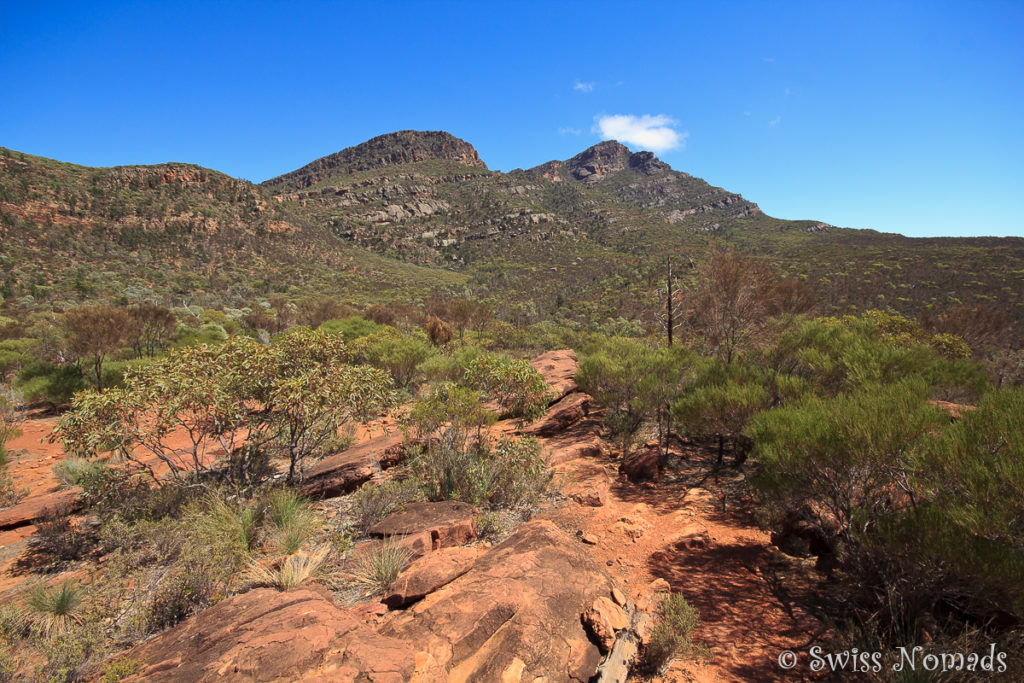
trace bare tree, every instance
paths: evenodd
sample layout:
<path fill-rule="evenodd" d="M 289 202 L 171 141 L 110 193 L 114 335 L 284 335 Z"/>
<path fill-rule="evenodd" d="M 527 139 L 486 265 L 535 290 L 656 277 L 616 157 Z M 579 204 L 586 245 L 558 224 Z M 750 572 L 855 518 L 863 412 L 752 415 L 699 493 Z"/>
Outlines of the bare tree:
<path fill-rule="evenodd" d="M 96 305 L 73 310 L 65 313 L 64 324 L 68 349 L 77 359 L 86 361 L 91 365 L 98 389 L 103 390 L 103 366 L 107 356 L 128 343 L 131 320 L 127 310 L 106 305 Z"/>
<path fill-rule="evenodd" d="M 688 324 L 705 340 L 709 350 L 727 364 L 732 362 L 738 349 L 752 338 L 754 334 L 764 326 L 773 309 L 773 291 L 779 279 L 764 260 L 739 254 L 731 247 L 724 251 L 713 245 L 704 261 L 698 266 L 696 281 L 686 296 Z"/>

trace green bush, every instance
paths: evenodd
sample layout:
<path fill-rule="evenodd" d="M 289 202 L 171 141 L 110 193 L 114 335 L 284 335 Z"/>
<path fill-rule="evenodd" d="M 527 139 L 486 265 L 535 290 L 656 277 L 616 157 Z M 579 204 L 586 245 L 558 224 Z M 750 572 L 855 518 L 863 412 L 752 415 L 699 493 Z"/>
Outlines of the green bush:
<path fill-rule="evenodd" d="M 467 362 L 464 380 L 466 384 L 482 391 L 501 408 L 503 416 L 521 418 L 527 420 L 534 419 L 542 415 L 547 406 L 550 397 L 543 377 L 525 360 L 514 359 L 494 354 L 480 354 Z"/>
<path fill-rule="evenodd" d="M 504 437 L 496 444 L 492 445 L 485 441 L 464 445 L 449 430 L 413 459 L 412 468 L 422 482 L 428 500 L 457 500 L 488 508 L 523 508 L 535 504 L 543 494 L 552 478 L 541 456 L 539 444 L 534 438 Z"/>
<path fill-rule="evenodd" d="M 682 595 L 673 594 L 664 598 L 661 604 L 661 617 L 651 630 L 650 639 L 643 653 L 642 669 L 649 673 L 656 673 L 674 657 L 687 654 L 691 649 L 693 632 L 699 624 L 699 616 L 696 610 L 690 606 Z"/>
<path fill-rule="evenodd" d="M 328 320 L 324 322 L 319 326 L 318 330 L 334 335 L 337 335 L 346 341 L 351 341 L 358 338 L 370 336 L 384 329 L 384 326 L 378 324 L 360 317 L 353 316 L 348 318 L 340 319 Z"/>
<path fill-rule="evenodd" d="M 60 365 L 39 361 L 25 366 L 19 373 L 14 385 L 22 394 L 26 402 L 47 401 L 55 405 L 62 406 L 70 403 L 74 394 L 87 388 L 88 384 L 80 368 L 74 365 Z"/>
<path fill-rule="evenodd" d="M 406 504 L 423 499 L 423 493 L 417 480 L 411 478 L 398 481 L 389 481 L 375 485 L 366 485 L 357 490 L 352 497 L 352 514 L 356 528 L 362 533 L 366 533 L 368 529 L 392 512 Z"/>

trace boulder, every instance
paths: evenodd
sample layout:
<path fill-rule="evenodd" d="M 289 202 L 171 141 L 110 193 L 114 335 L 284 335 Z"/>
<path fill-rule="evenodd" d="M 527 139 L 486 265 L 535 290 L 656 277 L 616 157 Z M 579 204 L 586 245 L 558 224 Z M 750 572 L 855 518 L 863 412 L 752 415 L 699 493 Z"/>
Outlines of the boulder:
<path fill-rule="evenodd" d="M 552 404 L 544 415 L 526 427 L 522 432 L 536 436 L 547 437 L 564 432 L 570 427 L 584 419 L 588 414 L 593 400 L 590 395 L 580 392 L 576 392 L 567 395 L 563 398 Z"/>
<path fill-rule="evenodd" d="M 402 510 L 392 513 L 369 529 L 368 534 L 372 536 L 392 538 L 397 542 L 410 548 L 417 555 L 424 555 L 434 550 L 462 545 L 471 541 L 477 537 L 476 519 L 479 513 L 475 506 L 455 501 L 413 503 L 405 505 Z"/>
<path fill-rule="evenodd" d="M 629 453 L 624 457 L 620 466 L 620 470 L 631 482 L 660 481 L 660 453 L 658 448 L 647 448 Z"/>
<path fill-rule="evenodd" d="M 615 640 L 616 632 L 629 626 L 629 621 L 625 613 L 620 606 L 607 597 L 601 596 L 596 599 L 590 608 L 582 616 L 583 623 L 594 638 L 603 653 L 610 651 Z"/>
<path fill-rule="evenodd" d="M 470 571 L 404 611 L 390 613 L 384 620 L 380 633 L 385 636 L 415 643 L 446 673 L 449 681 L 545 680 L 549 683 L 589 680 L 596 672 L 602 656 L 584 628 L 581 618 L 599 596 L 610 595 L 611 579 L 574 540 L 550 521 L 534 520 L 519 527 L 514 534 L 479 559 Z"/>
<path fill-rule="evenodd" d="M 409 643 L 377 634 L 357 617 L 335 606 L 330 599 L 316 590 L 304 588 L 282 593 L 272 589 L 257 589 L 223 601 L 130 651 L 126 656 L 144 663 L 147 667 L 125 680 L 150 682 L 236 680 L 259 681 L 286 681 L 315 679 L 350 682 L 407 681 L 413 676 L 416 663 L 415 649 Z"/>
<path fill-rule="evenodd" d="M 541 374 L 548 386 L 549 391 L 555 394 L 551 402 L 555 403 L 565 396 L 577 390 L 577 385 L 574 378 L 579 366 L 577 357 L 572 348 L 545 352 L 530 361 L 531 366 Z"/>
<path fill-rule="evenodd" d="M 320 461 L 306 471 L 302 488 L 304 494 L 311 497 L 331 497 L 345 494 L 354 490 L 383 470 L 398 464 L 408 455 L 401 433 L 393 433 L 372 438 L 336 455 L 330 456 Z"/>
<path fill-rule="evenodd" d="M 417 561 L 388 587 L 383 602 L 394 609 L 413 603 L 434 592 L 470 570 L 480 553 L 475 548 L 457 547 L 438 550 Z"/>

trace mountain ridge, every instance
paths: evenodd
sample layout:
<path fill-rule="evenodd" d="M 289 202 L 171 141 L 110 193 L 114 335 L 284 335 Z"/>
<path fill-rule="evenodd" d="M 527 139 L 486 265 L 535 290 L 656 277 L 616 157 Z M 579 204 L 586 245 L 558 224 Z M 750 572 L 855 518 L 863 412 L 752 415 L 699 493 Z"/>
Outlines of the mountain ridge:
<path fill-rule="evenodd" d="M 831 226 L 816 220 L 776 220 L 744 197 L 674 169 L 648 151 L 633 152 L 616 141 L 602 141 L 565 160 L 507 172 L 490 171 L 471 144 L 445 132 L 399 131 L 335 152 L 259 185 L 187 163 L 89 168 L 0 149 L 0 296 L 32 306 L 66 306 L 73 300 L 122 296 L 139 288 L 181 298 L 190 293 L 236 307 L 268 293 L 324 293 L 366 303 L 377 299 L 419 301 L 433 290 L 462 291 L 505 308 L 508 321 L 527 322 L 550 318 L 584 324 L 648 316 L 666 257 L 692 263 L 714 242 L 770 258 L 782 275 L 801 280 L 818 295 L 823 312 L 841 313 L 882 306 L 913 316 L 958 303 L 1003 305 L 1010 319 L 1024 319 L 1024 240 L 1017 238 L 913 238 Z"/>

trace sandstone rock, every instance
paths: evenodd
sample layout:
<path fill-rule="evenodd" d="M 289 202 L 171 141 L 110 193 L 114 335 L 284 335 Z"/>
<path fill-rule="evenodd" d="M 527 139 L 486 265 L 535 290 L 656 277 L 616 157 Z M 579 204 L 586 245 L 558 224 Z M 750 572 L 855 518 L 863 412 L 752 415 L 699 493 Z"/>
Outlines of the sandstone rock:
<path fill-rule="evenodd" d="M 625 456 L 620 466 L 620 471 L 626 475 L 631 482 L 660 481 L 660 454 L 658 448 L 650 448 L 629 453 Z"/>
<path fill-rule="evenodd" d="M 526 427 L 523 431 L 527 434 L 544 437 L 548 437 L 565 431 L 571 426 L 585 418 L 589 412 L 593 399 L 587 393 L 575 392 L 568 395 L 553 404 L 543 416 Z"/>
<path fill-rule="evenodd" d="M 476 519 L 478 512 L 474 506 L 454 501 L 408 503 L 403 509 L 388 516 L 370 528 L 367 534 L 379 537 L 390 537 L 412 549 L 418 556 L 438 549 L 462 545 L 477 537 Z"/>
<path fill-rule="evenodd" d="M 416 661 L 411 644 L 373 633 L 372 629 L 316 591 L 303 588 L 283 593 L 272 589 L 257 589 L 227 599 L 130 651 L 127 657 L 146 663 L 148 667 L 125 681 L 212 681 L 216 680 L 285 681 L 319 678 L 336 681 L 406 681 L 413 675 Z"/>
<path fill-rule="evenodd" d="M 577 387 L 574 377 L 578 369 L 578 359 L 573 349 L 564 349 L 545 352 L 530 361 L 532 367 L 538 371 L 544 378 L 549 390 L 555 394 L 552 403 L 556 402 L 566 395 L 575 391 Z"/>
<path fill-rule="evenodd" d="M 600 436 L 601 424 L 597 419 L 587 418 L 577 423 L 565 431 L 547 440 L 543 448 L 543 455 L 547 463 L 553 467 L 581 458 L 599 457 L 602 453 Z"/>
<path fill-rule="evenodd" d="M 537 519 L 521 526 L 511 537 L 478 559 L 471 571 L 404 611 L 389 613 L 381 629 L 382 635 L 417 643 L 418 648 L 430 654 L 448 674 L 448 681 L 500 681 L 506 672 L 526 682 L 544 678 L 551 683 L 588 680 L 596 671 L 601 658 L 599 649 L 590 641 L 580 618 L 599 596 L 610 594 L 611 579 L 578 544 L 551 522 Z M 523 662 L 522 669 L 513 661 L 517 658 Z"/>
<path fill-rule="evenodd" d="M 573 470 L 567 473 L 567 479 L 561 488 L 562 494 L 583 506 L 600 507 L 605 505 L 609 494 L 610 482 L 605 470 L 595 462 L 581 460 L 576 465 Z"/>
<path fill-rule="evenodd" d="M 76 490 L 57 491 L 36 495 L 28 496 L 15 505 L 0 511 L 0 531 L 5 531 L 31 525 L 45 517 L 48 513 L 57 510 L 64 510 L 72 512 L 79 506 Z"/>
<path fill-rule="evenodd" d="M 376 437 L 352 447 L 341 453 L 325 458 L 306 471 L 302 489 L 305 495 L 313 497 L 329 497 L 341 495 L 354 490 L 369 480 L 376 474 L 401 462 L 407 455 L 402 435 L 396 433 Z"/>
<path fill-rule="evenodd" d="M 598 644 L 602 652 L 607 653 L 614 643 L 616 631 L 629 627 L 629 623 L 624 610 L 608 598 L 603 596 L 596 599 L 589 610 L 583 614 L 583 622 Z"/>
<path fill-rule="evenodd" d="M 618 587 L 613 587 L 611 592 L 611 596 L 614 602 L 621 607 L 625 606 L 627 601 L 626 597 Z"/>
<path fill-rule="evenodd" d="M 412 603 L 437 590 L 470 570 L 479 555 L 478 550 L 471 548 L 458 547 L 439 550 L 416 562 L 388 587 L 383 602 L 394 609 Z"/>

